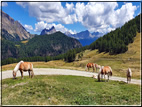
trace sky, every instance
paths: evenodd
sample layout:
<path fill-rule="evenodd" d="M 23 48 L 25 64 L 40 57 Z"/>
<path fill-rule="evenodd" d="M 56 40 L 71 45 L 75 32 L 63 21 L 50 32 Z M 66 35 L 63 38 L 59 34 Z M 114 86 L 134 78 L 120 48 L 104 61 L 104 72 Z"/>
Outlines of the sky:
<path fill-rule="evenodd" d="M 88 30 L 92 33 L 95 32 L 99 32 L 105 34 L 123 25 L 127 22 L 132 19 L 136 16 L 141 13 L 141 6 L 140 2 L 88 2 L 38 2 L 4 2 L 4 0 L 1 4 L 1 9 L 11 17 L 15 20 L 19 21 L 26 29 L 26 30 L 32 34 L 40 34 L 41 31 L 45 28 L 49 29 L 53 26 L 55 27 L 57 31 L 60 31 L 64 33 L 68 31 L 73 34 L 83 31 Z"/>

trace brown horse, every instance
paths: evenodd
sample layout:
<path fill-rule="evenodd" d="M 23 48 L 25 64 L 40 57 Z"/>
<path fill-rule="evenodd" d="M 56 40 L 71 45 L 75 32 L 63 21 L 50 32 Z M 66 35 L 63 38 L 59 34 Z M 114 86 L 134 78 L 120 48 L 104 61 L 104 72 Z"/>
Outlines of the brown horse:
<path fill-rule="evenodd" d="M 95 66 L 94 63 L 88 63 L 85 68 L 85 71 L 87 71 L 87 67 L 89 72 L 89 68 L 93 68 L 93 73 L 94 71 Z"/>
<path fill-rule="evenodd" d="M 21 77 L 23 80 L 23 71 L 28 71 L 29 75 L 30 78 L 31 76 L 31 79 L 34 75 L 33 68 L 33 64 L 29 62 L 26 62 L 20 61 L 16 66 L 13 71 L 13 78 L 15 79 L 16 78 L 16 74 L 19 69 L 21 73 Z"/>
<path fill-rule="evenodd" d="M 110 66 L 102 66 L 100 69 L 99 73 L 98 74 L 98 81 L 100 81 L 100 74 L 102 79 L 104 74 L 104 77 L 106 83 L 105 75 L 107 75 L 108 76 L 108 80 L 107 81 L 109 80 L 109 76 L 113 76 L 112 75 L 112 70 Z"/>

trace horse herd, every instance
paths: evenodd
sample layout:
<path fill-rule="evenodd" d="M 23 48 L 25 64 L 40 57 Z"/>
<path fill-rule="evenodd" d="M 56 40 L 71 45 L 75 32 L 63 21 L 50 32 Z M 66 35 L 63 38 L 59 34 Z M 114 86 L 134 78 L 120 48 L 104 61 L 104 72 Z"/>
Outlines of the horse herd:
<path fill-rule="evenodd" d="M 85 68 L 85 71 L 87 71 L 87 67 L 89 72 L 89 68 L 93 68 L 93 73 L 96 68 L 96 73 L 99 68 L 98 77 L 95 75 L 91 76 L 94 78 L 98 78 L 98 81 L 102 81 L 100 80 L 103 79 L 103 75 L 106 83 L 106 76 L 105 78 L 106 74 L 108 78 L 107 81 L 109 81 L 109 76 L 112 76 L 112 70 L 110 66 L 101 66 L 95 63 L 88 63 Z M 131 69 L 129 67 L 126 73 L 127 81 L 127 83 L 131 81 L 132 73 Z M 100 76 L 101 76 L 101 77 L 100 78 Z"/>
<path fill-rule="evenodd" d="M 96 79 L 98 78 L 98 81 L 102 81 L 100 80 L 103 79 L 103 75 L 106 83 L 106 76 L 105 78 L 106 74 L 108 78 L 107 81 L 109 81 L 109 76 L 112 76 L 112 70 L 110 66 L 101 66 L 95 63 L 88 63 L 85 68 L 85 71 L 87 71 L 87 67 L 89 72 L 89 68 L 93 68 L 93 73 L 96 68 L 96 73 L 99 68 L 98 76 L 94 75 L 93 74 L 93 78 L 97 78 Z M 22 80 L 23 78 L 23 71 L 26 71 L 24 72 L 28 71 L 29 75 L 29 77 L 32 77 L 30 78 L 34 77 L 33 66 L 34 65 L 30 62 L 28 62 L 20 61 L 15 67 L 13 71 L 13 78 L 15 79 L 16 78 L 16 74 L 19 69 L 20 71 Z M 131 81 L 132 73 L 130 68 L 129 67 L 126 73 L 127 79 L 127 83 Z"/>

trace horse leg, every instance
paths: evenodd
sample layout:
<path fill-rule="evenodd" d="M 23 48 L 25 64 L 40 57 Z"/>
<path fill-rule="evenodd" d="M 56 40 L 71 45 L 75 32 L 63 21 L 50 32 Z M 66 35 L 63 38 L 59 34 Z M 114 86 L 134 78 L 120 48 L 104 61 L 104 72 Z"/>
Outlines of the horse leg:
<path fill-rule="evenodd" d="M 108 75 L 108 82 L 109 80 L 109 73 Z"/>
<path fill-rule="evenodd" d="M 105 81 L 106 83 L 105 73 L 104 76 Z"/>
<path fill-rule="evenodd" d="M 30 77 L 30 71 L 28 71 L 29 75 L 29 79 Z"/>
<path fill-rule="evenodd" d="M 23 72 L 24 71 L 20 70 L 21 74 L 21 78 L 23 79 Z"/>
<path fill-rule="evenodd" d="M 101 74 L 101 80 L 103 80 L 103 74 Z"/>
<path fill-rule="evenodd" d="M 127 77 L 127 85 L 128 83 L 128 75 Z"/>

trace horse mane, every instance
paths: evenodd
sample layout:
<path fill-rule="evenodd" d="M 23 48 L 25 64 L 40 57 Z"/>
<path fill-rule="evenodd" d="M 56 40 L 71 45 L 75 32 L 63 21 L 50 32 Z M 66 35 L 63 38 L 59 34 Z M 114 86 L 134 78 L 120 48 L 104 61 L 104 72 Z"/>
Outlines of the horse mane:
<path fill-rule="evenodd" d="M 132 72 L 130 68 L 128 68 L 128 72 L 130 76 L 132 76 Z"/>
<path fill-rule="evenodd" d="M 18 71 L 20 64 L 24 62 L 25 61 L 20 61 L 15 67 L 13 71 L 16 72 Z"/>

